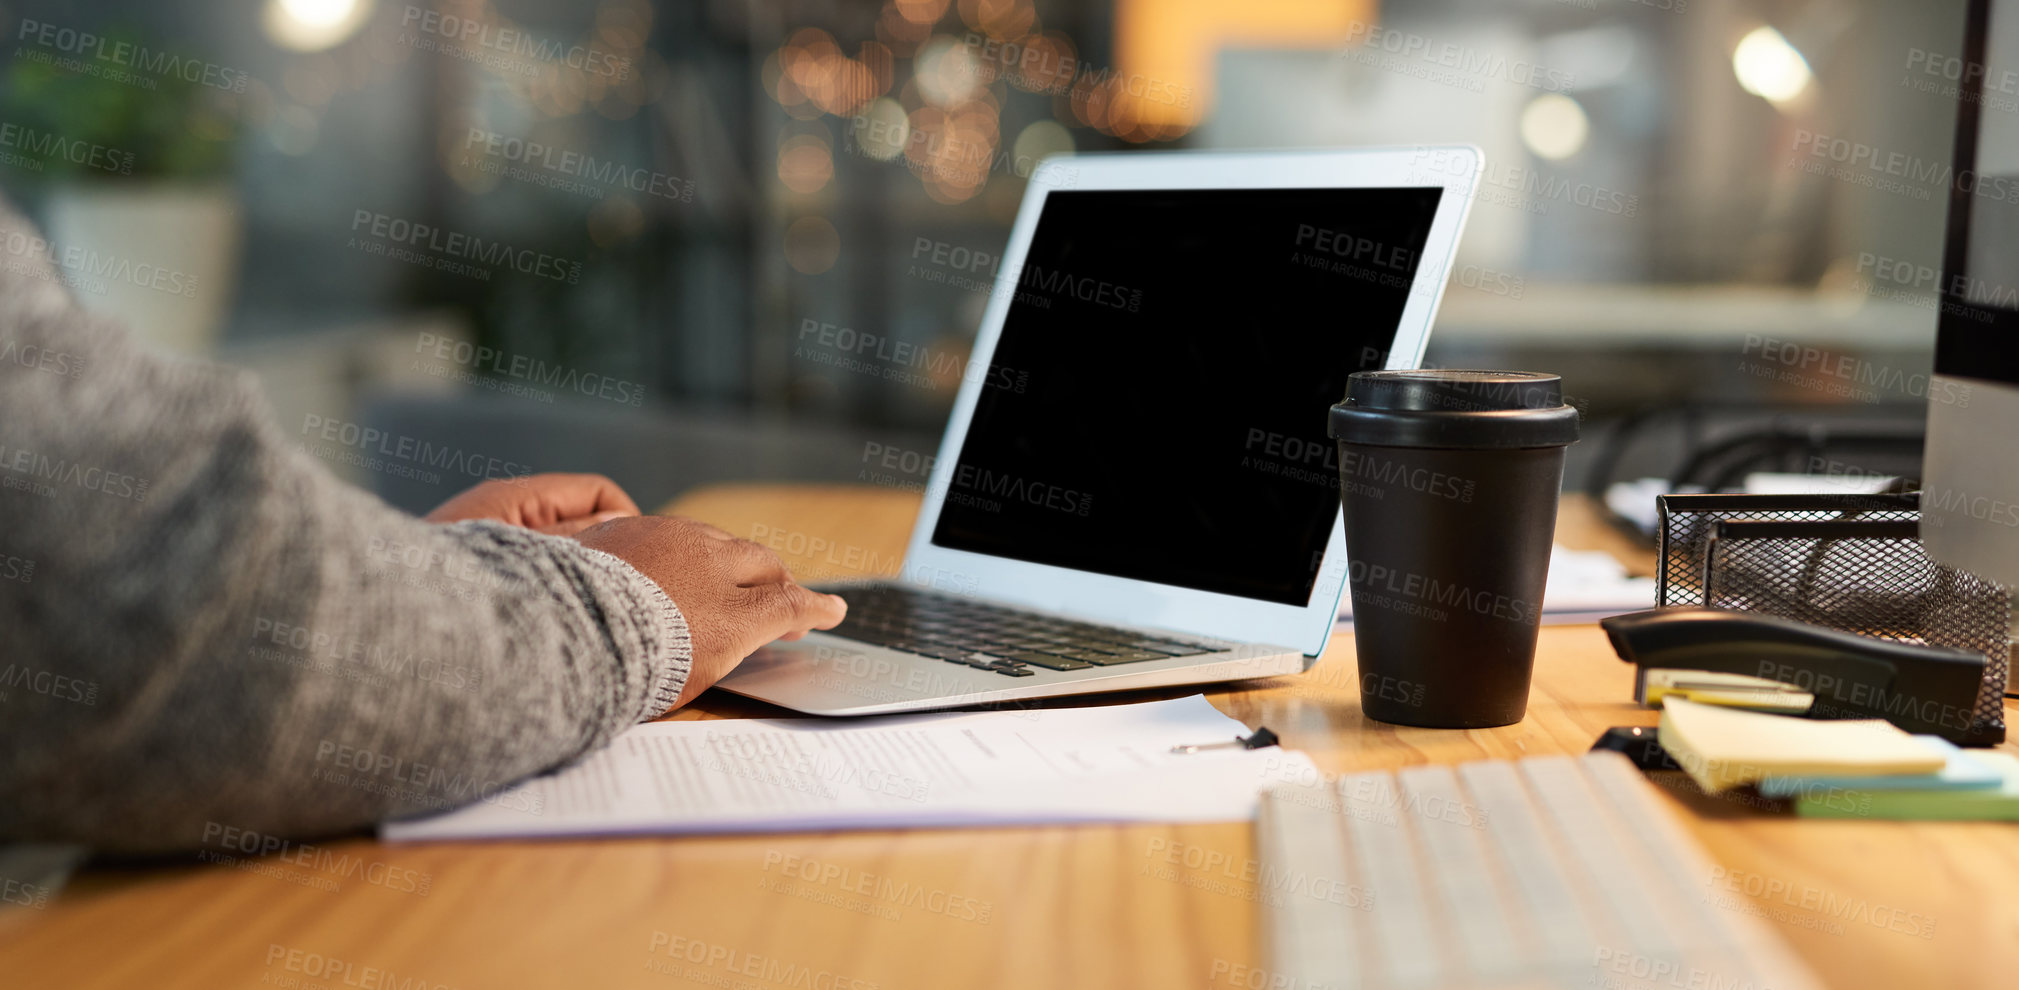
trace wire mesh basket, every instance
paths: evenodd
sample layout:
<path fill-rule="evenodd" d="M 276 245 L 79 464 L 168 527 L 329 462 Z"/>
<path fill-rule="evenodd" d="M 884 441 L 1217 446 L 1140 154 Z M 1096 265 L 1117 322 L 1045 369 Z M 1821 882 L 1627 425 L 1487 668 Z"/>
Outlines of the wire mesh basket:
<path fill-rule="evenodd" d="M 1930 559 L 1919 541 L 1917 495 L 1758 495 L 1706 494 L 1658 496 L 1660 524 L 1657 605 L 1690 605 L 1759 612 L 1882 639 L 1959 648 L 1985 655 L 1987 664 L 1973 714 L 1972 738 L 1991 744 L 2004 739 L 2003 699 L 2010 665 L 2010 594 L 1991 582 Z"/>

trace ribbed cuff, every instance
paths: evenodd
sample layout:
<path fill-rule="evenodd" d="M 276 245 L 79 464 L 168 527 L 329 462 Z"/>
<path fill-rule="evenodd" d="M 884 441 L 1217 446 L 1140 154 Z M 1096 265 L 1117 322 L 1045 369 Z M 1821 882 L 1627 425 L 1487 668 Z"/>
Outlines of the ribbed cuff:
<path fill-rule="evenodd" d="M 600 550 L 582 548 L 609 565 L 612 571 L 622 576 L 630 596 L 639 607 L 639 618 L 654 673 L 643 709 L 636 720 L 648 721 L 659 717 L 674 707 L 690 673 L 692 665 L 692 645 L 688 624 L 679 608 L 658 584 L 621 558 Z"/>

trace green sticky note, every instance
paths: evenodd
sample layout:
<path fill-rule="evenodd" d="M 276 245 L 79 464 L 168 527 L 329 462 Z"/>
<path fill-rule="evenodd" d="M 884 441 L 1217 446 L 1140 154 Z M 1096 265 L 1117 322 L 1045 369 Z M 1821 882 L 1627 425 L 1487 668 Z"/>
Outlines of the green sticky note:
<path fill-rule="evenodd" d="M 1865 818 L 1885 820 L 2019 820 L 2019 758 L 2000 752 L 1975 752 L 1972 758 L 2002 774 L 2002 783 L 1995 788 L 1873 791 L 1840 788 L 1824 792 L 1810 791 L 1794 802 L 1797 813 L 1805 817 L 1828 818 Z"/>

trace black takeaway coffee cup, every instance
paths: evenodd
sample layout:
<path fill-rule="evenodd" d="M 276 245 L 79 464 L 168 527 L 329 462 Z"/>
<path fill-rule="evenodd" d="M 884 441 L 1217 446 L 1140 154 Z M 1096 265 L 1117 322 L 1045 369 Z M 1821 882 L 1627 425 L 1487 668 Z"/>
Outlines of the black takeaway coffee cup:
<path fill-rule="evenodd" d="M 1559 376 L 1513 371 L 1403 370 L 1351 374 L 1345 401 L 1330 408 L 1329 433 L 1339 444 L 1347 558 L 1364 713 L 1383 722 L 1422 727 L 1475 728 L 1513 724 L 1524 716 L 1567 444 L 1578 439 L 1579 413 L 1562 401 Z"/>

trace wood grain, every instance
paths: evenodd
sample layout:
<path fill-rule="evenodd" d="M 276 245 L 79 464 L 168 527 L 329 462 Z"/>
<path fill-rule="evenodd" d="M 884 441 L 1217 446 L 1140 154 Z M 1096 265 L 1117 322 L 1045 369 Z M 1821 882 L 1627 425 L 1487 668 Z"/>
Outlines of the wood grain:
<path fill-rule="evenodd" d="M 1261 987 L 1245 967 L 1259 966 L 1252 843 L 1247 825 L 894 831 L 799 835 L 389 846 L 362 838 L 326 843 L 310 858 L 87 870 L 46 909 L 0 908 L 0 984 L 25 987 L 793 987 L 838 988 Z M 2019 965 L 2019 825 L 1797 821 L 1775 806 L 1705 797 L 1676 775 L 1661 775 L 1661 792 L 1739 889 L 1705 891 L 1733 910 L 1758 911 L 1832 987 L 2007 987 Z M 1267 724 L 1329 771 L 1583 751 L 1605 727 L 1656 721 L 1627 700 L 1631 678 L 1594 626 L 1543 629 L 1528 718 L 1513 727 L 1473 731 L 1420 730 L 1369 722 L 1359 710 L 1351 635 L 1340 635 L 1309 674 L 1242 683 L 1210 692 L 1216 706 L 1250 725 Z M 670 508 L 775 547 L 806 580 L 894 571 L 918 503 L 915 496 L 882 490 L 736 486 L 699 491 Z M 712 693 L 676 718 L 781 715 L 769 706 Z M 1570 545 L 1593 545 L 1590 515 L 1568 510 L 1562 519 Z"/>

